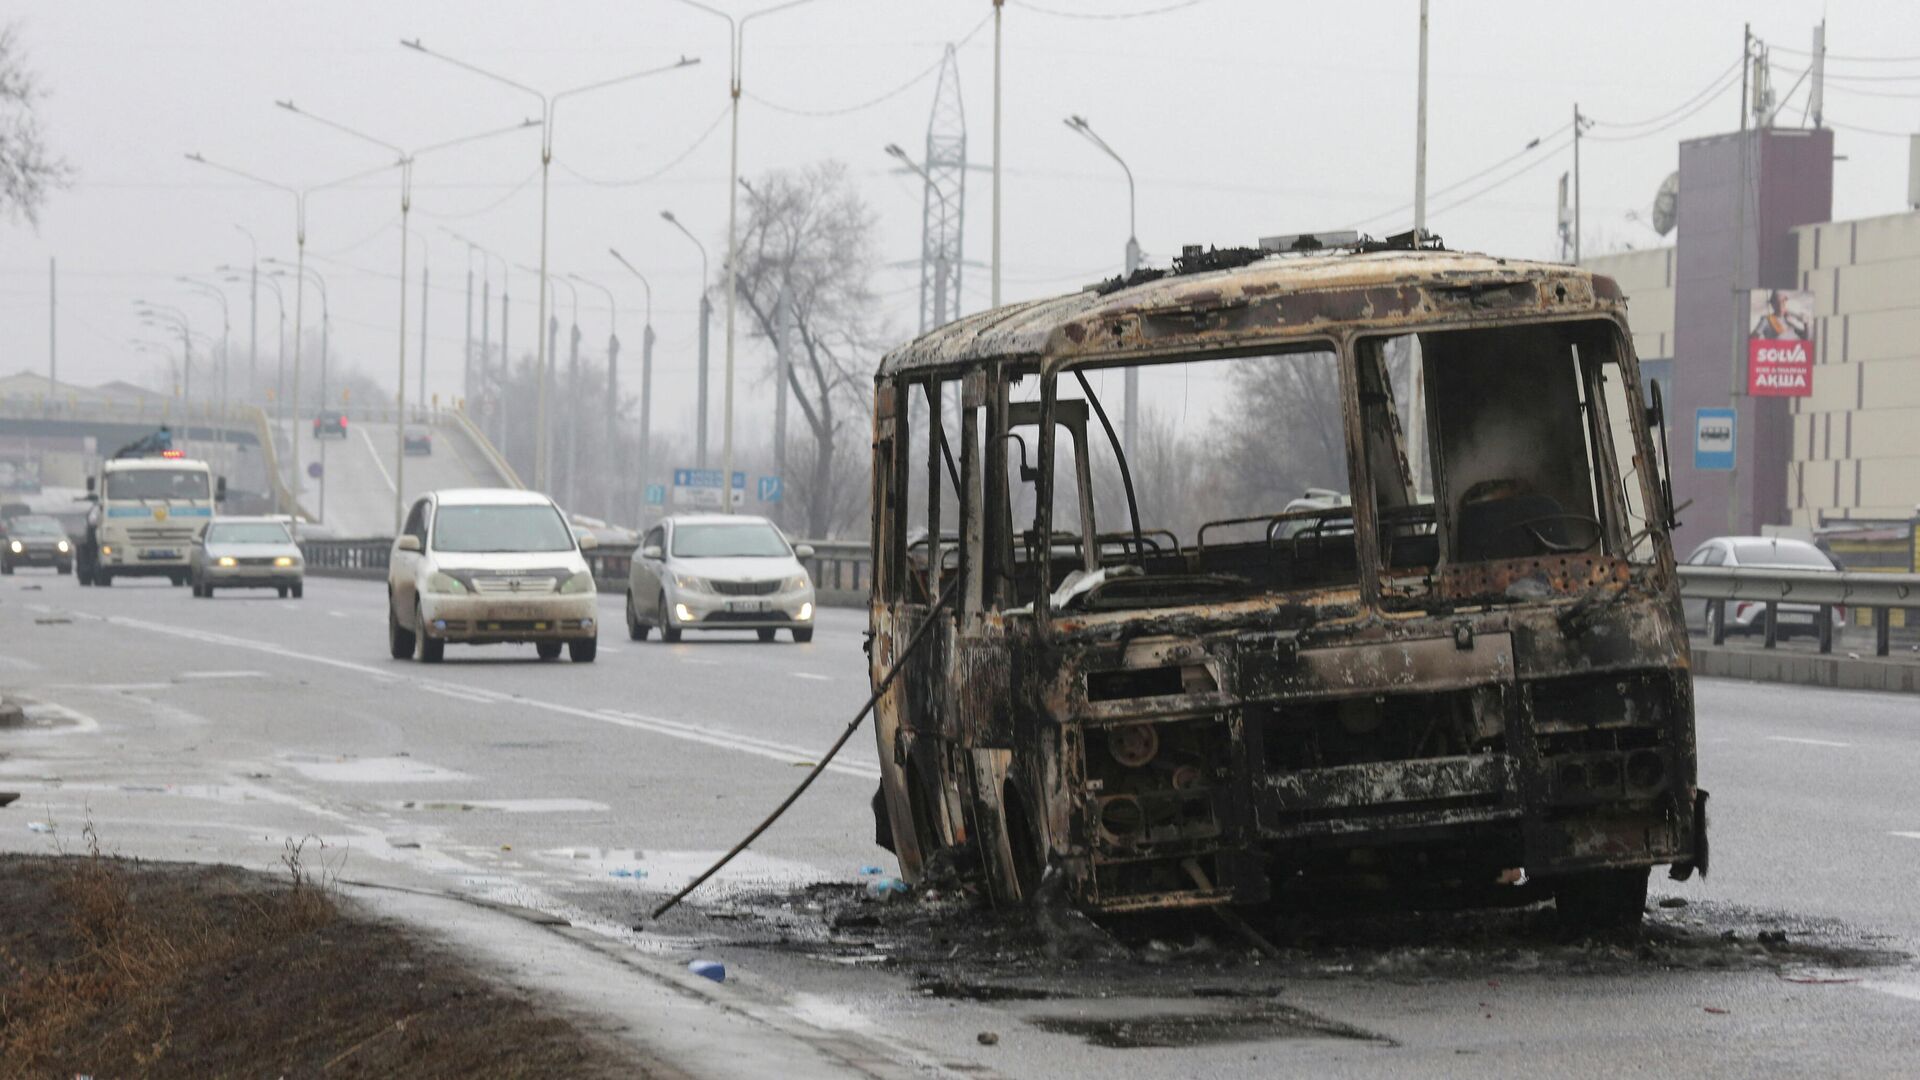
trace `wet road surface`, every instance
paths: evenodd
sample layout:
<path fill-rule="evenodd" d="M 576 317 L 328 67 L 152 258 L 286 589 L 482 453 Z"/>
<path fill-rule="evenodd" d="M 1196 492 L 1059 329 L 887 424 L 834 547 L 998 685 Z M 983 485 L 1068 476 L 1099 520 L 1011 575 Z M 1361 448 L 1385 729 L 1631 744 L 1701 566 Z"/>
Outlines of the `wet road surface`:
<path fill-rule="evenodd" d="M 844 1035 L 905 1074 L 978 1076 L 1417 1075 L 1907 1075 L 1920 1047 L 1920 905 L 1919 699 L 1708 680 L 1699 684 L 1702 785 L 1713 792 L 1713 875 L 1707 882 L 1654 884 L 1687 907 L 1655 907 L 1643 937 L 1563 943 L 1543 910 L 1288 927 L 1280 957 L 1257 961 L 1206 917 L 1128 930 L 1131 957 L 1059 959 L 1024 925 L 949 903 L 884 907 L 860 901 L 861 868 L 893 864 L 872 842 L 873 747 L 864 731 L 791 814 L 689 908 L 638 932 L 645 911 L 760 820 L 866 698 L 862 613 L 827 610 L 811 645 L 691 635 L 679 645 L 625 641 L 617 597 L 602 597 L 602 654 L 595 665 L 537 662 L 531 646 L 453 647 L 439 667 L 388 659 L 380 584 L 312 579 L 301 602 L 243 593 L 203 602 L 159 583 L 80 589 L 69 579 L 23 573 L 0 584 L 0 691 L 29 705 L 30 727 L 0 731 L 0 787 L 23 795 L 0 815 L 0 849 L 78 849 L 88 820 L 112 852 L 277 867 L 289 848 L 341 878 L 470 895 L 554 913 L 658 960 L 723 959 L 732 973 L 722 992 L 796 1024 Z"/>

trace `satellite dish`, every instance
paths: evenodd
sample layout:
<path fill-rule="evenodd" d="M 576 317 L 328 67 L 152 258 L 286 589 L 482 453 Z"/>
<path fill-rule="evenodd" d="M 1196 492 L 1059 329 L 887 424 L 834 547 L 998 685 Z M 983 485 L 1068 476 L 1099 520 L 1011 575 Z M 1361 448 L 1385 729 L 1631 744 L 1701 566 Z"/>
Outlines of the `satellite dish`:
<path fill-rule="evenodd" d="M 1657 233 L 1664 237 L 1675 229 L 1677 214 L 1677 202 L 1679 190 L 1679 176 L 1677 171 L 1668 176 L 1660 186 L 1653 201 L 1652 212 L 1652 226 Z"/>

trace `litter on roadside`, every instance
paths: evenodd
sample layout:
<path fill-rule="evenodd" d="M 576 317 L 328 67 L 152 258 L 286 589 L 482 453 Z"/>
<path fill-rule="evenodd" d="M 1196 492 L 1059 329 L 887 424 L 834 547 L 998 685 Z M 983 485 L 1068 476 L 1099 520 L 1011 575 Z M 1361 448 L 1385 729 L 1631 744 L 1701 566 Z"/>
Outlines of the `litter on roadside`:
<path fill-rule="evenodd" d="M 648 877 L 649 873 L 645 868 L 615 868 L 609 872 L 611 876 L 619 878 L 644 879 Z"/>
<path fill-rule="evenodd" d="M 719 983 L 724 982 L 726 978 L 726 968 L 721 962 L 709 960 L 695 960 L 688 963 L 688 968 L 692 973 Z"/>
<path fill-rule="evenodd" d="M 30 821 L 27 826 L 30 831 L 36 833 L 50 834 L 56 831 L 54 825 L 46 822 L 34 821 Z"/>

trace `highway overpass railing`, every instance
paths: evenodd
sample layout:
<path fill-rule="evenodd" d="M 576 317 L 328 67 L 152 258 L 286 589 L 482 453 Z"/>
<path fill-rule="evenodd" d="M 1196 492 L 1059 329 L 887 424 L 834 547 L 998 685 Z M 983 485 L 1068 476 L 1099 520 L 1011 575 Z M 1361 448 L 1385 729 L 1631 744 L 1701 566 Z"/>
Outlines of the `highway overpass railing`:
<path fill-rule="evenodd" d="M 1844 607 L 1871 611 L 1876 656 L 1889 656 L 1893 610 L 1920 608 L 1920 574 L 1848 571 L 1834 572 L 1702 566 L 1680 566 L 1681 590 L 1684 599 L 1709 601 L 1712 615 L 1708 621 L 1713 645 L 1723 645 L 1725 640 L 1728 602 L 1764 603 L 1765 648 L 1776 647 L 1780 604 L 1815 605 L 1820 653 L 1831 653 L 1835 635 L 1836 609 Z"/>
<path fill-rule="evenodd" d="M 822 606 L 866 607 L 871 585 L 871 554 L 865 541 L 823 540 L 796 540 L 796 545 L 810 546 L 814 553 L 803 561 L 815 583 L 817 600 Z M 377 580 L 385 578 L 392 541 L 388 538 L 356 539 L 304 538 L 300 543 L 310 575 Z M 606 545 L 584 552 L 600 590 L 623 595 L 635 548 L 627 545 Z"/>

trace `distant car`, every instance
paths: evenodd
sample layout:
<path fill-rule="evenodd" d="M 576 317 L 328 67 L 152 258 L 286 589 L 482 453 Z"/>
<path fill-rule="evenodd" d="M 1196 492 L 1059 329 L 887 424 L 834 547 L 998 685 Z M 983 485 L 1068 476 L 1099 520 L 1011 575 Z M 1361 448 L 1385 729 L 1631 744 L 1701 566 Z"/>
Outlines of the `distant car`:
<path fill-rule="evenodd" d="M 313 437 L 317 439 L 325 437 L 336 437 L 345 440 L 348 436 L 348 417 L 344 411 L 329 410 L 318 413 L 313 422 Z"/>
<path fill-rule="evenodd" d="M 419 456 L 432 454 L 432 432 L 427 426 L 418 424 L 407 424 L 404 429 L 403 448 L 407 455 Z"/>
<path fill-rule="evenodd" d="M 573 662 L 592 662 L 597 654 L 597 603 L 594 579 L 581 551 L 596 546 L 590 537 L 576 540 L 557 506 L 543 494 L 512 489 L 463 489 L 432 492 L 415 502 L 390 552 L 388 633 L 391 657 L 402 660 L 416 654 L 423 662 L 441 662 L 447 643 L 479 644 L 533 642 L 541 660 L 557 659 L 564 644 Z"/>
<path fill-rule="evenodd" d="M 1788 538 L 1738 536 L 1713 538 L 1698 546 L 1686 560 L 1687 565 L 1794 570 L 1837 573 L 1840 569 L 1827 554 L 1811 543 Z M 1778 620 L 1776 638 L 1817 634 L 1819 604 L 1781 602 L 1777 604 Z M 1755 601 L 1727 601 L 1725 607 L 1728 619 L 1727 632 L 1748 635 L 1765 631 L 1766 604 Z M 1713 633 L 1714 605 L 1710 600 L 1688 605 L 1687 615 L 1689 626 Z M 1835 625 L 1845 625 L 1845 608 L 1835 605 Z"/>
<path fill-rule="evenodd" d="M 0 574 L 12 575 L 17 567 L 52 567 L 61 575 L 71 574 L 73 567 L 73 546 L 64 529 L 56 519 L 43 515 L 22 515 L 8 519 L 0 527 Z"/>
<path fill-rule="evenodd" d="M 195 542 L 189 566 L 189 577 L 194 598 L 212 598 L 218 588 L 274 588 L 281 598 L 303 598 L 304 558 L 285 522 L 267 517 L 227 517 L 213 519 L 200 539 Z"/>
<path fill-rule="evenodd" d="M 762 641 L 773 641 L 779 628 L 789 630 L 795 642 L 805 643 L 813 638 L 816 593 L 809 575 L 799 560 L 813 556 L 811 547 L 790 545 L 778 528 L 764 518 L 734 515 L 687 515 L 670 517 L 646 532 L 632 560 L 625 606 L 629 637 L 643 641 L 657 627 L 664 642 L 677 642 L 685 630 L 755 630 Z"/>

